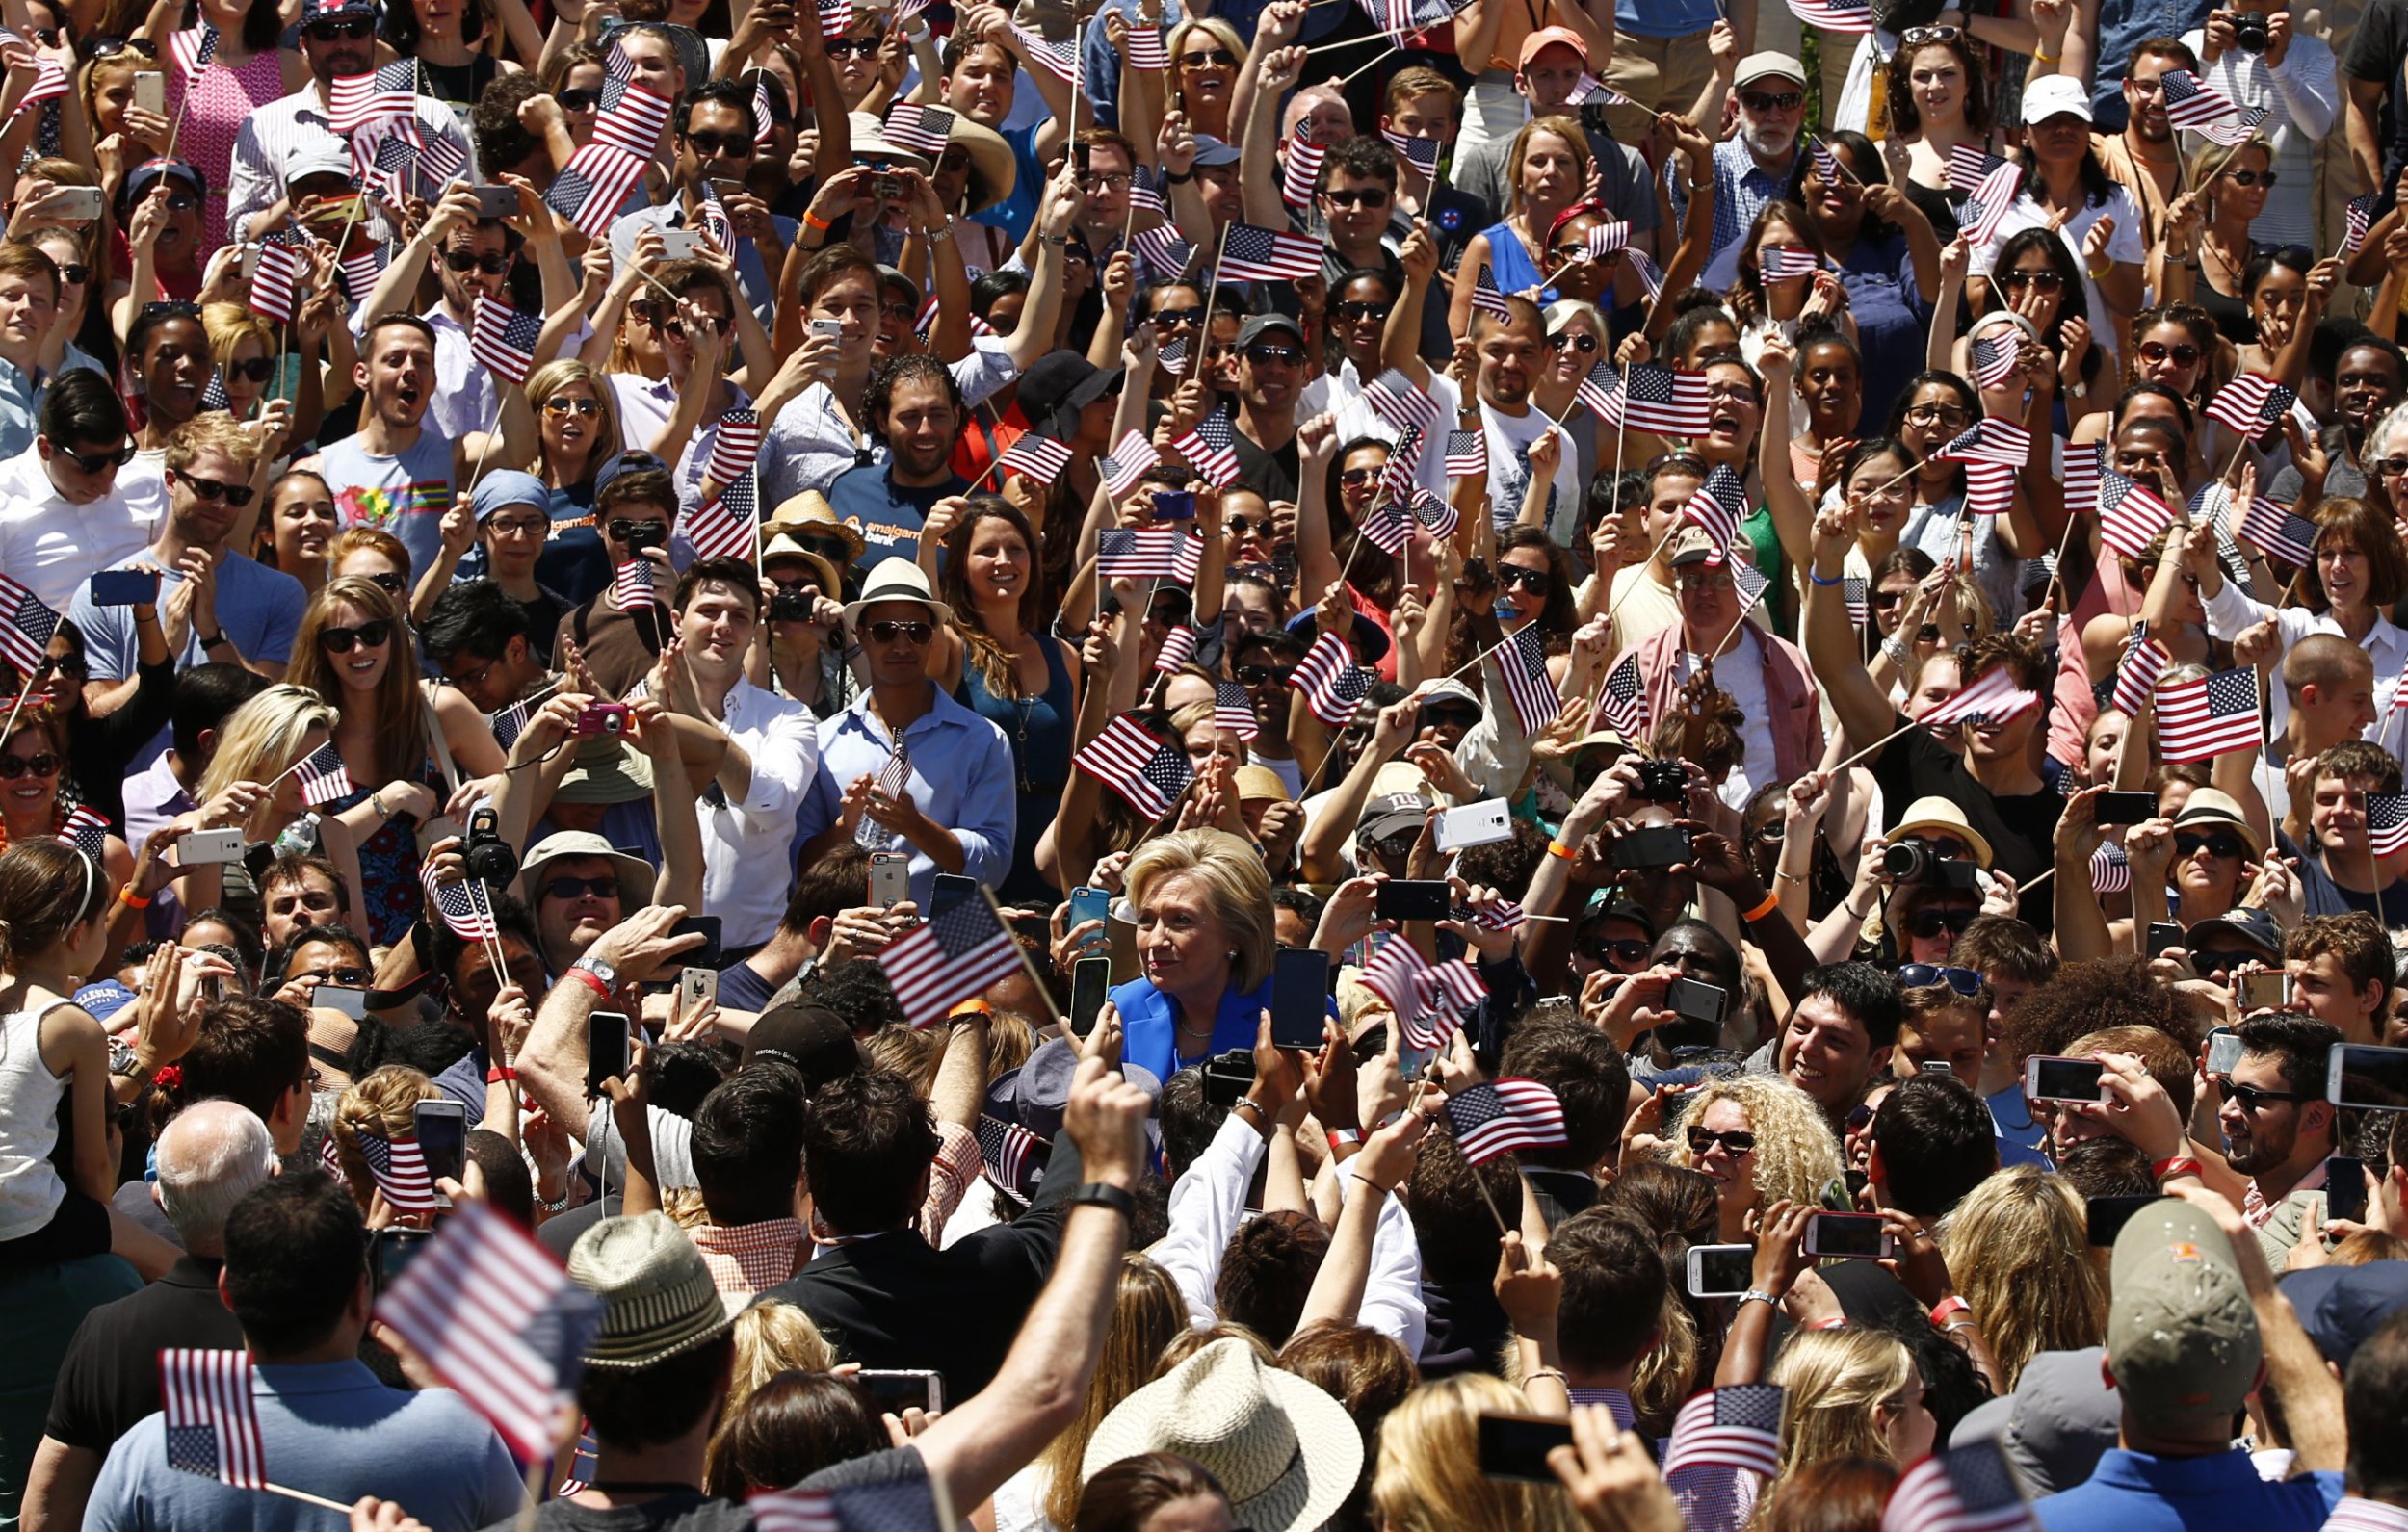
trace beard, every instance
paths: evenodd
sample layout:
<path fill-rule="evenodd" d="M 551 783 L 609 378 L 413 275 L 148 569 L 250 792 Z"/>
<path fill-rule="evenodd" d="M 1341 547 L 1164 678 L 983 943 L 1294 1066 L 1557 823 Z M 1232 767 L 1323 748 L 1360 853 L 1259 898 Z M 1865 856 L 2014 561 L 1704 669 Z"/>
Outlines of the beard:
<path fill-rule="evenodd" d="M 1738 135 L 1750 152 L 1761 160 L 1776 159 L 1788 154 L 1794 146 L 1798 138 L 1797 129 L 1755 123 L 1741 117 Z"/>
<path fill-rule="evenodd" d="M 2241 1175 L 2252 1176 L 2280 1163 L 2287 1156 L 2291 1146 L 2289 1141 L 2278 1141 L 2254 1130 L 2250 1135 L 2238 1141 L 2226 1133 L 2225 1144 L 2228 1163 L 2233 1170 Z"/>

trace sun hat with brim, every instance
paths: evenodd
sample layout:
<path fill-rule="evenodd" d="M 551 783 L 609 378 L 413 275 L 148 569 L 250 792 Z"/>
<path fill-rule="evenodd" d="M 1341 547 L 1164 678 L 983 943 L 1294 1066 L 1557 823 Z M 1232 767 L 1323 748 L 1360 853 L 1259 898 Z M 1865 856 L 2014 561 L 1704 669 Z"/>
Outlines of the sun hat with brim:
<path fill-rule="evenodd" d="M 857 527 L 847 522 L 836 514 L 824 493 L 816 490 L 804 490 L 780 503 L 760 532 L 764 541 L 782 532 L 833 536 L 844 542 L 850 550 L 848 562 L 857 559 L 866 548 L 866 540 Z"/>
<path fill-rule="evenodd" d="M 1016 161 L 1008 143 L 993 131 L 956 111 L 948 137 L 948 145 L 961 145 L 970 155 L 971 169 L 966 196 L 966 215 L 973 216 L 1009 200 L 1016 185 Z"/>
<path fill-rule="evenodd" d="M 884 136 L 884 123 L 876 115 L 853 113 L 850 115 L 850 147 L 856 163 L 885 162 L 890 166 L 903 165 L 926 172 L 933 168 L 927 154 L 896 144 Z"/>
<path fill-rule="evenodd" d="M 888 558 L 872 567 L 858 597 L 843 607 L 844 621 L 850 630 L 867 608 L 880 603 L 910 602 L 926 608 L 939 623 L 952 620 L 952 608 L 936 598 L 924 572 L 911 559 Z"/>
<path fill-rule="evenodd" d="M 2184 808 L 2173 818 L 2172 826 L 2176 832 L 2198 829 L 2210 825 L 2220 825 L 2233 829 L 2248 847 L 2253 861 L 2264 854 L 2258 835 L 2249 824 L 2241 805 L 2230 795 L 2218 790 L 2203 787 L 2194 789 L 2186 800 Z"/>
<path fill-rule="evenodd" d="M 665 1214 L 656 1210 L 636 1216 L 603 1218 L 577 1239 L 566 1261 L 568 1276 L 603 1301 L 604 1313 L 600 1329 L 589 1344 L 585 1359 L 589 1367 L 608 1371 L 634 1371 L 693 1350 L 728 1331 L 735 1310 L 749 1303 L 748 1296 L 734 1304 L 722 1298 L 703 1259 L 686 1233 Z"/>
<path fill-rule="evenodd" d="M 552 795 L 552 801 L 574 805 L 609 805 L 639 801 L 651 797 L 654 776 L 650 759 L 622 740 L 602 738 L 585 740 L 572 766 L 563 776 Z"/>
<path fill-rule="evenodd" d="M 1096 1427 L 1083 1458 L 1083 1483 L 1122 1459 L 1160 1450 L 1191 1459 L 1210 1471 L 1228 1494 L 1233 1523 L 1258 1532 L 1307 1532 L 1325 1523 L 1345 1503 L 1362 1474 L 1363 1439 L 1344 1406 L 1310 1380 L 1268 1365 L 1244 1339 L 1229 1337 L 1203 1347 L 1168 1374 L 1128 1395 Z"/>
<path fill-rule="evenodd" d="M 759 558 L 764 566 L 776 559 L 791 558 L 802 561 L 810 568 L 823 595 L 833 597 L 842 591 L 842 575 L 824 556 L 804 546 L 789 532 L 781 531 L 765 541 Z"/>
<path fill-rule="evenodd" d="M 2262 1334 L 2229 1238 L 2209 1215 L 2186 1201 L 2169 1198 L 2150 1204 L 2133 1216 L 2115 1240 L 2110 1262 L 2110 1309 L 2106 1338 L 2108 1364 L 2129 1419 L 2156 1434 L 2184 1435 L 2216 1430 L 2229 1423 L 2260 1378 L 2263 1361 Z"/>
<path fill-rule="evenodd" d="M 519 896 L 531 909 L 535 907 L 546 866 L 564 859 L 600 857 L 612 860 L 619 874 L 622 886 L 620 904 L 624 914 L 652 903 L 652 892 L 657 874 L 653 867 L 641 857 L 617 849 L 602 836 L 587 831 L 559 831 L 545 837 L 530 849 L 523 864 L 518 885 Z"/>
<path fill-rule="evenodd" d="M 1917 799 L 1910 805 L 1901 820 L 1890 829 L 1885 839 L 1887 844 L 1895 844 L 1912 836 L 1938 833 L 1951 835 L 1963 841 L 1973 849 L 1977 866 L 1986 870 L 1993 864 L 1993 850 L 1986 838 L 1973 828 L 1956 803 L 1946 797 L 1934 795 Z"/>

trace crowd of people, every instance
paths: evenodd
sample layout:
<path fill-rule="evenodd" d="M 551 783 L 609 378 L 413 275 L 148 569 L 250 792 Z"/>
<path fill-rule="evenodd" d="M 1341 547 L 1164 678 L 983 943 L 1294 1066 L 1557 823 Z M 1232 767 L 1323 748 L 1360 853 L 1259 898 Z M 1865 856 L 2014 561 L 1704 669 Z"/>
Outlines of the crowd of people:
<path fill-rule="evenodd" d="M 39 1532 L 186 1527 L 920 1532 L 1956 1532 L 2408 1527 L 2408 1 L 2012 0 L 1972 15 L 1930 0 L 0 0 L 0 1521 Z"/>

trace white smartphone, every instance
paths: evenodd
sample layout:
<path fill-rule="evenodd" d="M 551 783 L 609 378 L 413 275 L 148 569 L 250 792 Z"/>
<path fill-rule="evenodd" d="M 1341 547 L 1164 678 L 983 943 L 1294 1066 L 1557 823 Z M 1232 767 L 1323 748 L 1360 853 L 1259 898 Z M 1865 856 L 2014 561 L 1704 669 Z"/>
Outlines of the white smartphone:
<path fill-rule="evenodd" d="M 101 216 L 105 202 L 103 191 L 98 187 L 62 186 L 54 189 L 52 205 L 45 209 L 45 215 L 80 221 L 94 221 Z"/>
<path fill-rule="evenodd" d="M 661 229 L 660 233 L 663 245 L 663 258 L 669 260 L 690 259 L 694 257 L 698 247 L 699 231 L 692 229 Z"/>
<path fill-rule="evenodd" d="M 132 104 L 137 108 L 157 116 L 165 117 L 165 74 L 157 71 L 139 71 L 134 74 Z"/>
<path fill-rule="evenodd" d="M 1809 1220 L 1802 1246 L 1806 1255 L 1823 1258 L 1870 1259 L 1890 1258 L 1894 1252 L 1894 1242 L 1880 1214 L 1842 1212 L 1816 1212 Z"/>
<path fill-rule="evenodd" d="M 177 865 L 181 867 L 232 863 L 242 860 L 245 847 L 242 832 L 236 828 L 191 831 L 176 842 Z"/>
<path fill-rule="evenodd" d="M 1697 1298 L 1736 1297 L 1747 1291 L 1752 1280 L 1755 1246 L 1745 1244 L 1689 1246 L 1687 1253 L 1687 1285 L 1689 1296 Z"/>
<path fill-rule="evenodd" d="M 1435 844 L 1438 851 L 1449 852 L 1507 840 L 1513 835 L 1508 804 L 1505 799 L 1490 799 L 1445 810 L 1440 815 L 1435 833 Z"/>
<path fill-rule="evenodd" d="M 716 970 L 699 967 L 688 967 L 680 971 L 679 987 L 681 1010 L 690 1017 L 715 1004 L 720 975 Z"/>
<path fill-rule="evenodd" d="M 365 991 L 355 987 L 320 984 L 312 991 L 309 1003 L 314 1008 L 324 1008 L 333 1010 L 354 1021 L 362 1020 L 366 1017 Z"/>

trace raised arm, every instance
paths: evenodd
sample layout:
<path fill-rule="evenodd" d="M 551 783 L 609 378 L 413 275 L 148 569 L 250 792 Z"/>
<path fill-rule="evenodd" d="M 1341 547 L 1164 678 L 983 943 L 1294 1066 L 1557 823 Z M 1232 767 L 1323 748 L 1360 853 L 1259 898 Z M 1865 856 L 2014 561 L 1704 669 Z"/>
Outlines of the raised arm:
<path fill-rule="evenodd" d="M 1854 628 L 1846 613 L 1843 585 L 1845 552 L 1853 541 L 1859 513 L 1854 506 L 1819 512 L 1815 519 L 1810 577 L 1804 607 L 1814 617 L 1802 631 L 1810 664 L 1853 748 L 1867 747 L 1893 732 L 1897 714 L 1886 694 L 1873 683 L 1857 652 Z"/>

